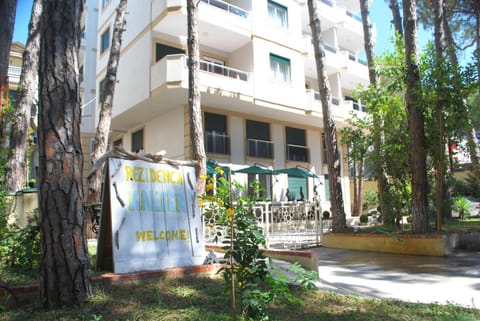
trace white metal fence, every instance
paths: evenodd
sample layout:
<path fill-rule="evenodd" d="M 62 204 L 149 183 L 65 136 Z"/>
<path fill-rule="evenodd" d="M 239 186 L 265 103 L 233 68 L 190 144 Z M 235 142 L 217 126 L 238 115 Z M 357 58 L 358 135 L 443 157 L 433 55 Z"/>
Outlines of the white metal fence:
<path fill-rule="evenodd" d="M 317 200 L 312 202 L 283 202 L 279 203 L 265 202 L 259 202 L 255 204 L 254 209 L 258 224 L 263 230 L 266 241 L 267 248 L 299 248 L 313 246 L 317 246 L 321 244 L 321 236 L 324 230 L 328 230 L 330 226 L 325 224 L 322 220 L 322 211 Z M 213 214 L 209 219 L 204 216 L 204 235 L 206 244 L 222 244 L 223 239 L 226 234 L 226 228 L 220 224 L 216 224 L 217 215 Z"/>

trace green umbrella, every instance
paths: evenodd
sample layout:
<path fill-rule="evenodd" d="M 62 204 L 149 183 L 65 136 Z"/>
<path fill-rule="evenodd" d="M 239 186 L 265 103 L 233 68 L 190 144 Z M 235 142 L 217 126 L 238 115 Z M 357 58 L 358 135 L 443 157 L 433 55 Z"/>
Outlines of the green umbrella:
<path fill-rule="evenodd" d="M 309 170 L 299 166 L 294 167 L 272 171 L 274 175 L 281 174 L 286 174 L 290 176 L 304 178 L 312 177 L 313 178 L 320 178 L 316 174 L 310 171 Z"/>
<path fill-rule="evenodd" d="M 238 173 L 255 174 L 261 174 L 270 175 L 274 172 L 273 171 L 259 164 L 255 164 L 253 165 L 239 170 L 235 170 L 234 173 Z"/>
<path fill-rule="evenodd" d="M 218 173 L 216 170 L 217 167 L 219 167 L 228 175 L 230 168 L 225 166 L 222 166 L 217 163 L 216 162 L 211 160 L 207 160 L 206 165 L 207 168 L 206 169 L 207 174 L 211 175 L 218 174 Z"/>

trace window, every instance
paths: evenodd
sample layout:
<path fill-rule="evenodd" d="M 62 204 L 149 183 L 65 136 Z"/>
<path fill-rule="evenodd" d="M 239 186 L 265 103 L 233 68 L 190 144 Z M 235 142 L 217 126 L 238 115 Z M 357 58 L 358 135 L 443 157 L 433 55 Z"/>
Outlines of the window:
<path fill-rule="evenodd" d="M 225 63 L 224 61 L 209 57 L 204 56 L 203 59 L 206 63 L 201 62 L 200 65 L 200 69 L 205 71 L 219 74 L 226 75 Z"/>
<path fill-rule="evenodd" d="M 103 32 L 101 36 L 100 51 L 101 54 L 105 52 L 109 47 L 110 43 L 110 28 L 109 28 Z"/>
<path fill-rule="evenodd" d="M 140 153 L 144 151 L 144 133 L 143 129 L 142 129 L 132 133 L 132 152 L 136 153 Z"/>
<path fill-rule="evenodd" d="M 306 134 L 305 130 L 291 127 L 286 127 L 286 132 L 287 154 L 287 160 L 295 161 L 308 162 L 310 161 L 309 156 L 309 150 L 306 146 Z"/>
<path fill-rule="evenodd" d="M 104 7 L 108 6 L 108 4 L 112 1 L 110 0 L 102 0 L 102 8 L 106 8 Z"/>
<path fill-rule="evenodd" d="M 155 50 L 155 62 L 157 62 L 167 55 L 180 54 L 184 54 L 185 52 L 184 50 L 179 48 L 173 47 L 159 43 L 156 43 Z"/>
<path fill-rule="evenodd" d="M 270 139 L 270 125 L 267 123 L 250 120 L 247 120 L 246 123 L 247 145 L 247 155 L 252 157 L 273 158 L 273 145 Z"/>
<path fill-rule="evenodd" d="M 270 181 L 271 175 L 261 174 L 253 174 L 249 173 L 248 176 L 248 196 L 252 197 L 254 192 L 250 185 L 255 181 L 258 181 L 260 185 L 261 189 L 262 190 L 256 191 L 255 190 L 256 195 L 254 196 L 258 197 L 265 198 L 269 197 L 269 191 L 271 190 Z"/>
<path fill-rule="evenodd" d="M 288 176 L 288 193 L 287 197 L 289 201 L 297 200 L 298 201 L 303 201 L 307 199 L 307 179 L 305 178 L 290 176 Z"/>
<path fill-rule="evenodd" d="M 322 153 L 323 157 L 323 163 L 326 164 L 328 163 L 327 156 L 327 149 L 326 145 L 325 134 L 322 133 L 322 143 L 323 155 Z"/>
<path fill-rule="evenodd" d="M 325 195 L 325 199 L 326 201 L 330 201 L 330 194 L 329 179 L 329 175 L 325 174 L 324 177 L 324 181 Z"/>
<path fill-rule="evenodd" d="M 106 78 L 104 78 L 100 81 L 99 85 L 98 96 L 98 102 L 99 104 L 103 102 L 105 97 L 105 84 Z"/>
<path fill-rule="evenodd" d="M 113 146 L 116 147 L 123 147 L 123 139 L 121 138 L 119 139 L 118 139 L 113 142 Z"/>
<path fill-rule="evenodd" d="M 284 81 L 285 82 L 289 82 L 291 81 L 290 72 L 290 60 L 273 54 L 270 54 L 270 66 L 271 76 L 276 80 Z"/>
<path fill-rule="evenodd" d="M 269 21 L 275 25 L 276 26 L 284 29 L 288 28 L 288 11 L 286 7 L 272 1 L 268 1 L 268 9 Z"/>
<path fill-rule="evenodd" d="M 205 128 L 205 148 L 207 153 L 211 153 L 230 154 L 230 141 L 227 135 L 227 117 L 224 115 L 217 114 L 205 112 L 204 116 Z"/>

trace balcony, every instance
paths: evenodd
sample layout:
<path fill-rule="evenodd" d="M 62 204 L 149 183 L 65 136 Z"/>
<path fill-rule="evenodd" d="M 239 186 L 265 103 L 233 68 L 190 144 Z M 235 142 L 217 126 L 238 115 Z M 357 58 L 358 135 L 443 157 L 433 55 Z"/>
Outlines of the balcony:
<path fill-rule="evenodd" d="M 247 72 L 232 68 L 206 61 L 202 60 L 200 60 L 200 70 L 210 73 L 211 73 L 224 76 L 229 78 L 238 79 L 244 81 L 248 81 L 248 74 Z"/>
<path fill-rule="evenodd" d="M 222 133 L 213 131 L 211 132 L 206 132 L 205 135 L 205 148 L 207 153 L 228 154 L 226 155 L 230 154 L 230 138 L 224 133 Z"/>
<path fill-rule="evenodd" d="M 200 73 L 199 77 L 200 85 L 204 87 L 219 93 L 220 91 L 243 94 L 249 96 L 253 95 L 253 85 L 250 79 L 249 73 L 245 71 L 201 60 L 200 63 Z M 174 55 L 168 55 L 164 57 L 151 67 L 151 90 L 154 91 L 169 84 L 176 84 L 181 83 L 182 88 L 188 88 L 188 71 L 187 62 L 188 58 L 182 54 L 176 54 Z"/>
<path fill-rule="evenodd" d="M 22 69 L 21 67 L 13 66 L 9 66 L 8 68 L 8 72 L 9 82 L 14 84 L 18 84 L 20 80 L 20 77 Z"/>
<path fill-rule="evenodd" d="M 254 139 L 248 139 L 247 142 L 247 155 L 253 157 L 265 158 L 272 159 L 273 157 L 273 143 L 269 141 L 260 140 Z"/>
<path fill-rule="evenodd" d="M 217 49 L 229 53 L 233 52 L 242 47 L 251 41 L 251 27 L 250 14 L 248 10 L 232 5 L 226 1 L 216 0 L 200 0 L 198 11 L 198 30 L 200 37 L 201 45 Z M 152 0 L 152 30 L 159 33 L 179 39 L 187 39 L 187 19 L 186 0 Z"/>
<path fill-rule="evenodd" d="M 287 155 L 287 160 L 289 161 L 310 162 L 310 155 L 309 148 L 305 146 L 291 144 L 287 144 L 287 151 L 286 149 Z"/>
<path fill-rule="evenodd" d="M 223 1 L 217 0 L 201 0 L 201 2 L 203 2 L 209 5 L 225 11 L 232 14 L 236 15 L 242 18 L 248 18 L 248 11 L 247 11 L 235 6 Z"/>

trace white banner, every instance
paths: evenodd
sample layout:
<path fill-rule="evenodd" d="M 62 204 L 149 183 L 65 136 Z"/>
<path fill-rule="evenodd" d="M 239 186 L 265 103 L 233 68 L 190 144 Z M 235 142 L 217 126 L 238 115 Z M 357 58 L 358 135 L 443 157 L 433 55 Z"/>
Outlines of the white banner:
<path fill-rule="evenodd" d="M 148 270 L 157 270 L 165 268 L 186 266 L 201 265 L 206 257 L 202 221 L 199 210 L 194 167 L 184 166 L 176 167 L 164 164 L 157 164 L 136 160 L 136 161 L 111 158 L 109 162 L 109 179 L 112 231 L 113 260 L 115 273 L 123 273 Z"/>

